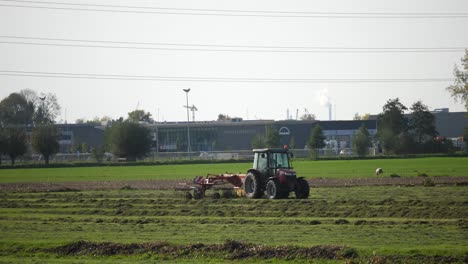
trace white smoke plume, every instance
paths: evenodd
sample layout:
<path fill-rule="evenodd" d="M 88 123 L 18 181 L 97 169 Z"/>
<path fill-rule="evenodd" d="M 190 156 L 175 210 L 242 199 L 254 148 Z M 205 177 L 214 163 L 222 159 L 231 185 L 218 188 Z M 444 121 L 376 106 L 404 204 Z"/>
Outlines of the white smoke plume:
<path fill-rule="evenodd" d="M 331 102 L 330 98 L 328 94 L 328 89 L 323 89 L 319 91 L 319 96 L 318 94 L 320 105 L 322 106 L 329 107 L 331 106 Z"/>

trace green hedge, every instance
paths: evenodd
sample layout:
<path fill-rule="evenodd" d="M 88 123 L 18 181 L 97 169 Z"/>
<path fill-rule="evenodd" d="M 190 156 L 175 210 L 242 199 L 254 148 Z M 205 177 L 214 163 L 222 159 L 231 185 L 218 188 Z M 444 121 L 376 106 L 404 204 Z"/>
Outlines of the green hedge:
<path fill-rule="evenodd" d="M 41 163 L 28 164 L 6 165 L 1 165 L 0 169 L 29 168 L 54 168 L 93 167 L 103 167 L 110 166 L 108 167 L 121 166 L 146 166 L 169 165 L 174 165 L 197 164 L 210 164 L 233 163 L 251 163 L 253 160 L 237 159 L 232 159 L 230 160 L 186 160 L 164 161 L 152 161 L 130 162 L 104 162 L 100 163 L 96 162 L 80 162 L 58 163 L 51 163 L 48 165 Z"/>

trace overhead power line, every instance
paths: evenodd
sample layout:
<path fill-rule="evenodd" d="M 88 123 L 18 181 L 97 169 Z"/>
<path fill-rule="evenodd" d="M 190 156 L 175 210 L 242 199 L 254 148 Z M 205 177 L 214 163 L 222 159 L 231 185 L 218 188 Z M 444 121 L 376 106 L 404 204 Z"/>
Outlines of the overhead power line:
<path fill-rule="evenodd" d="M 93 48 L 126 49 L 149 50 L 166 50 L 189 51 L 203 51 L 226 52 L 258 52 L 291 53 L 318 53 L 343 52 L 372 53 L 405 52 L 409 53 L 414 52 L 457 52 L 464 51 L 465 47 L 413 47 L 399 48 L 377 47 L 362 48 L 360 47 L 325 47 L 303 46 L 271 46 L 239 45 L 223 45 L 201 44 L 162 43 L 140 42 L 125 42 L 98 40 L 64 39 L 60 38 L 39 38 L 19 36 L 4 36 L 0 35 L 0 39 L 0 43 L 5 44 L 26 45 L 49 46 L 70 47 Z M 16 41 L 3 41 L 1 38 L 8 39 L 13 39 Z"/>
<path fill-rule="evenodd" d="M 152 14 L 185 15 L 222 16 L 262 17 L 306 18 L 398 18 L 464 18 L 468 17 L 468 12 L 428 12 L 424 13 L 420 12 L 319 12 L 295 11 L 250 10 L 226 9 L 179 8 L 142 6 L 111 5 L 75 3 L 44 1 L 8 0 L 2 0 L 0 1 L 13 4 L 0 4 L 0 6 L 5 6 L 21 8 L 30 8 L 79 11 L 114 12 L 129 13 Z"/>
<path fill-rule="evenodd" d="M 189 82 L 207 82 L 230 83 L 239 83 L 243 82 L 258 83 L 330 83 L 396 83 L 435 82 L 449 82 L 455 80 L 452 78 L 396 78 L 356 79 L 349 79 L 305 78 L 249 78 L 231 77 L 227 78 L 215 77 L 176 76 L 159 76 L 137 75 L 122 75 L 112 74 L 114 75 L 100 74 L 72 73 L 58 72 L 45 72 L 23 71 L 7 71 L 0 71 L 0 75 L 7 76 L 37 77 L 54 78 L 85 79 L 114 80 L 153 81 Z"/>

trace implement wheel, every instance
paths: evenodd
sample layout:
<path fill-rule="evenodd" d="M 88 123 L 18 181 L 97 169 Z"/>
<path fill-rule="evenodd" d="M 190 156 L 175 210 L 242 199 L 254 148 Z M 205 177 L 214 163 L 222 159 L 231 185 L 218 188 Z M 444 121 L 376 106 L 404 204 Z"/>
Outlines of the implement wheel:
<path fill-rule="evenodd" d="M 302 178 L 298 178 L 297 181 L 295 190 L 296 198 L 299 199 L 306 199 L 309 197 L 310 189 L 308 182 L 304 179 Z"/>
<path fill-rule="evenodd" d="M 259 198 L 263 196 L 263 191 L 261 187 L 261 181 L 260 176 L 251 172 L 249 172 L 246 177 L 245 179 L 244 188 L 245 194 L 247 198 Z"/>
<path fill-rule="evenodd" d="M 197 188 L 198 189 L 194 189 L 194 194 L 193 196 L 195 200 L 198 200 L 203 198 L 203 192 L 202 190 Z"/>

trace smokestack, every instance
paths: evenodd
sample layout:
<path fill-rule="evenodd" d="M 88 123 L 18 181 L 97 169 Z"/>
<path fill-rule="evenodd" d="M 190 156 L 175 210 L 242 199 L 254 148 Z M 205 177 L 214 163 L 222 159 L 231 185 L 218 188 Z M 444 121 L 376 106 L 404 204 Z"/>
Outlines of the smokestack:
<path fill-rule="evenodd" d="M 333 120 L 332 119 L 332 104 L 330 103 L 328 104 L 329 112 L 329 121 Z"/>

